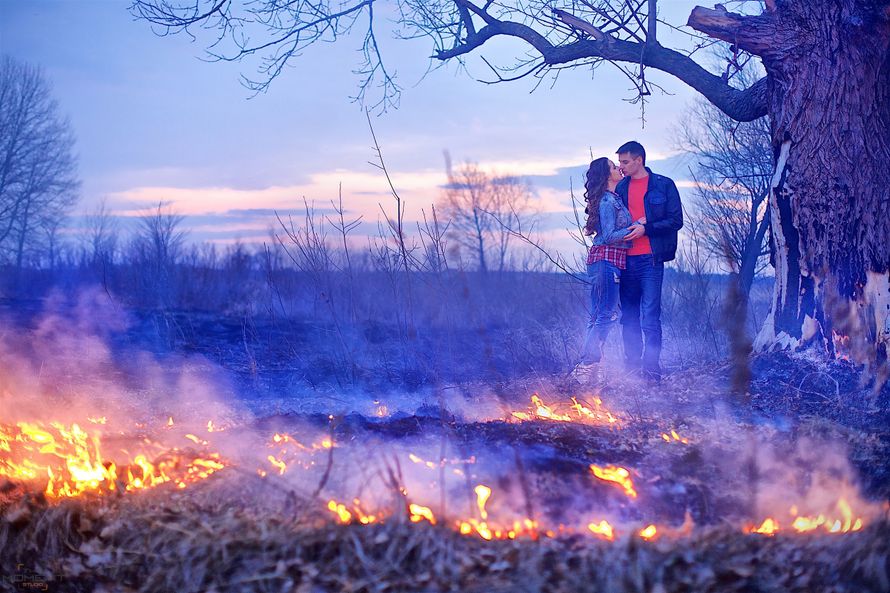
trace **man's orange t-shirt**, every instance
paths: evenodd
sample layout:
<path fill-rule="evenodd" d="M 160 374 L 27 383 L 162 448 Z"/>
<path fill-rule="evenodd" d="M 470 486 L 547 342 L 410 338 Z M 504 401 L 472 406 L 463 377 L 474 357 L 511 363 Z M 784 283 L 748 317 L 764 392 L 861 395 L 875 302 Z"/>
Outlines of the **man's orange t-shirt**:
<path fill-rule="evenodd" d="M 631 179 L 629 184 L 628 197 L 628 208 L 634 222 L 645 216 L 644 197 L 648 189 L 649 175 L 641 179 Z M 633 240 L 627 255 L 643 255 L 652 253 L 649 237 L 645 235 Z"/>

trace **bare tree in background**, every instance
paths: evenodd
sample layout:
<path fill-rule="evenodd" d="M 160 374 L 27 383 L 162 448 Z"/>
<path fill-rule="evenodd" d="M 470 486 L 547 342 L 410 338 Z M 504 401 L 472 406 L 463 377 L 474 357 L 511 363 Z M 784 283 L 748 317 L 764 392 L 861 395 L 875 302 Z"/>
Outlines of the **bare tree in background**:
<path fill-rule="evenodd" d="M 117 248 L 119 230 L 117 222 L 103 199 L 93 211 L 86 215 L 85 220 L 86 227 L 84 233 L 83 240 L 89 265 L 96 267 L 105 267 L 113 262 Z"/>
<path fill-rule="evenodd" d="M 693 194 L 693 204 L 700 221 L 699 236 L 711 256 L 717 261 L 723 262 L 737 276 L 741 295 L 747 298 L 755 275 L 767 265 L 765 256 L 768 252 L 766 239 L 769 222 L 768 200 L 772 175 L 774 168 L 769 123 L 765 117 L 748 122 L 737 122 L 706 101 L 696 100 L 686 113 L 678 129 L 678 147 L 693 156 L 692 174 L 696 184 Z M 743 77 L 753 79 L 746 69 Z"/>
<path fill-rule="evenodd" d="M 173 300 L 173 268 L 182 254 L 187 232 L 183 229 L 184 216 L 175 213 L 171 207 L 159 203 L 156 209 L 147 212 L 138 219 L 138 224 L 132 244 L 132 258 L 137 265 L 146 293 L 155 299 L 156 305 L 162 308 L 168 308 Z"/>
<path fill-rule="evenodd" d="M 54 251 L 58 227 L 76 201 L 79 186 L 74 148 L 74 138 L 67 121 L 60 114 L 49 85 L 39 68 L 4 56 L 0 62 L 0 253 L 20 271 L 27 257 L 39 256 L 47 249 Z"/>
<path fill-rule="evenodd" d="M 475 261 L 480 272 L 486 272 L 492 269 L 503 271 L 508 265 L 509 246 L 513 235 L 509 230 L 530 225 L 535 216 L 530 202 L 532 193 L 530 185 L 519 177 L 486 172 L 470 162 L 453 170 L 446 154 L 448 182 L 440 199 L 439 208 L 449 225 L 449 234 Z"/>

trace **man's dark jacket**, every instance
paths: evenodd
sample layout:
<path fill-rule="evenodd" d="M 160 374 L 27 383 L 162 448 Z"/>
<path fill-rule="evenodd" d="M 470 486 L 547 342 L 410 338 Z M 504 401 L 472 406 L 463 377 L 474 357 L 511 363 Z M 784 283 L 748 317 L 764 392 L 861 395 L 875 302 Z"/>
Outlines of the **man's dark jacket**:
<path fill-rule="evenodd" d="M 647 166 L 649 177 L 647 192 L 644 196 L 645 217 L 647 221 L 644 226 L 646 235 L 649 239 L 653 255 L 656 262 L 665 262 L 673 260 L 676 254 L 678 239 L 678 231 L 683 225 L 683 214 L 679 194 L 674 181 L 667 177 L 653 173 Z M 618 184 L 615 190 L 622 200 L 625 206 L 628 206 L 629 177 L 625 177 Z"/>

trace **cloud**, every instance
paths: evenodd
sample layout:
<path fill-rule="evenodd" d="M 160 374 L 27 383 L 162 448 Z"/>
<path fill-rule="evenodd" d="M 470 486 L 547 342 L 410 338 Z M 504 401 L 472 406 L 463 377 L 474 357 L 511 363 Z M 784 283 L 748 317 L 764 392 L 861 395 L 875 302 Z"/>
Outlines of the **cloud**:
<path fill-rule="evenodd" d="M 125 218 L 139 217 L 159 203 L 169 204 L 173 212 L 186 216 L 185 225 L 191 230 L 191 240 L 223 243 L 236 241 L 268 241 L 267 229 L 280 227 L 276 214 L 283 220 L 293 217 L 295 224 L 299 224 L 305 215 L 304 199 L 318 219 L 336 216 L 334 206 L 342 196 L 345 218 L 350 221 L 361 218 L 363 224 L 353 232 L 357 235 L 377 235 L 377 221 L 395 215 L 395 201 L 386 176 L 380 171 L 367 167 L 363 169 L 336 168 L 309 175 L 305 183 L 252 188 L 211 185 L 197 187 L 173 185 L 142 185 L 109 194 L 109 203 L 118 217 Z M 565 229 L 574 226 L 570 188 L 580 199 L 583 175 L 587 165 L 586 155 L 580 158 L 565 157 L 542 159 L 493 160 L 475 163 L 480 169 L 494 175 L 518 175 L 530 182 L 534 192 L 530 205 L 541 216 L 538 229 L 565 234 Z M 448 182 L 444 169 L 420 168 L 415 170 L 398 169 L 388 172 L 404 208 L 404 218 L 410 230 L 439 199 Z M 685 160 L 678 155 L 664 160 L 651 160 L 653 170 L 672 175 L 682 170 Z M 675 176 L 678 186 L 682 189 L 693 187 L 692 182 Z M 562 247 L 569 247 L 569 242 L 560 241 Z"/>

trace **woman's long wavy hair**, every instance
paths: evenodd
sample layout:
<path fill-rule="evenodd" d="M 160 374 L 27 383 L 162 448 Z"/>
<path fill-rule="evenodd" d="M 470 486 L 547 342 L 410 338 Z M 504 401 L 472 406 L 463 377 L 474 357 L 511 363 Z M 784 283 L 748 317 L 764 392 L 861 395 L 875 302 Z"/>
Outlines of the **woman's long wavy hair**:
<path fill-rule="evenodd" d="M 600 231 L 600 224 L 599 211 L 600 201 L 608 186 L 610 175 L 610 166 L 609 159 L 605 157 L 601 157 L 591 162 L 586 174 L 584 198 L 587 203 L 585 210 L 588 216 L 585 230 L 589 233 Z"/>

